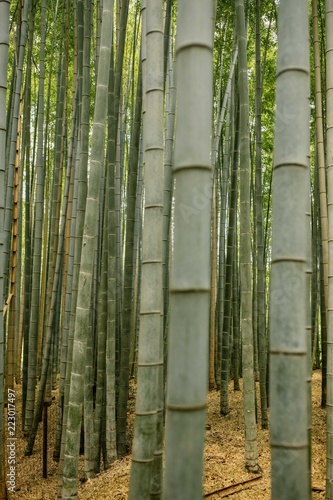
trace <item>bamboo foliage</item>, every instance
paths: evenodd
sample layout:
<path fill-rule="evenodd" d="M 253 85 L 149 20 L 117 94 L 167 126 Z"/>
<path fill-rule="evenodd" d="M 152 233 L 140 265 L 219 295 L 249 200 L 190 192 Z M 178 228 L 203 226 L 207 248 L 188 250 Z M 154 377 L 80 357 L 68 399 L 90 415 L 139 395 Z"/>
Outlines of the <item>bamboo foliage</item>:
<path fill-rule="evenodd" d="M 165 476 L 163 494 L 164 499 L 194 500 L 202 497 L 202 463 L 208 375 L 210 271 L 209 259 L 210 247 L 210 229 L 211 187 L 210 133 L 212 126 L 212 78 L 213 2 L 197 0 L 180 2 L 178 6 L 178 15 L 176 47 L 177 80 L 176 84 L 177 102 L 177 111 L 175 137 L 175 153 L 173 170 L 175 181 L 175 210 L 173 259 L 170 281 L 169 344 L 167 378 L 165 456 Z"/>
<path fill-rule="evenodd" d="M 295 1 L 280 1 L 279 17 L 277 79 L 277 96 L 273 193 L 272 252 L 270 315 L 271 444 L 272 452 L 272 499 L 294 498 L 311 498 L 308 477 L 309 443 L 308 438 L 307 362 L 307 346 L 306 329 L 309 298 L 307 294 L 306 277 L 308 253 L 308 237 L 307 224 L 309 171 L 308 167 L 309 145 L 309 56 L 308 33 L 308 5 Z"/>

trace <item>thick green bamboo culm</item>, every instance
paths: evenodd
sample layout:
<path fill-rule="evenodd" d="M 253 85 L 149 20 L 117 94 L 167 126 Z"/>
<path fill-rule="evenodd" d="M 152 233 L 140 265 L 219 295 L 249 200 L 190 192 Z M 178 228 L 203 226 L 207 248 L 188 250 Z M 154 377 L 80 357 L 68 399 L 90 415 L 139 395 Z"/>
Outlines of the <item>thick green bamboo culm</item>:
<path fill-rule="evenodd" d="M 326 305 L 325 314 L 327 314 L 328 300 L 328 228 L 327 205 L 327 192 L 326 183 L 325 160 L 325 152 L 323 124 L 322 93 L 321 71 L 320 50 L 320 46 L 318 30 L 318 11 L 317 0 L 312 0 L 313 32 L 314 59 L 315 71 L 315 104 L 316 116 L 315 120 L 316 126 L 317 164 L 319 183 L 320 220 L 322 244 L 324 281 L 325 299 Z"/>
<path fill-rule="evenodd" d="M 142 3 L 143 27 L 143 35 L 142 44 L 146 45 L 142 53 L 142 60 L 144 103 L 143 136 L 145 179 L 145 194 L 144 221 L 142 239 L 142 261 L 140 319 L 138 357 L 136 415 L 135 421 L 129 495 L 130 500 L 147 500 L 151 498 L 152 468 L 156 443 L 157 431 L 158 404 L 159 376 L 163 358 L 161 348 L 162 341 L 163 295 L 162 272 L 163 250 L 162 242 L 163 224 L 163 108 L 164 94 L 163 55 L 163 21 L 161 0 L 148 0 Z"/>
<path fill-rule="evenodd" d="M 92 134 L 91 154 L 87 198 L 79 280 L 73 350 L 73 355 L 67 424 L 63 476 L 63 498 L 77 498 L 77 473 L 84 390 L 84 370 L 86 358 L 87 341 L 93 277 L 94 261 L 91 257 L 95 254 L 96 232 L 98 227 L 99 203 L 104 166 L 105 138 L 107 106 L 109 73 L 113 22 L 113 0 L 105 0 L 103 6 L 103 15 L 98 75 L 97 80 L 93 129 Z"/>
<path fill-rule="evenodd" d="M 105 388 L 106 372 L 106 343 L 107 321 L 107 282 L 108 278 L 107 269 L 108 262 L 107 241 L 107 233 L 106 229 L 107 219 L 104 214 L 104 224 L 102 246 L 100 280 L 98 288 L 97 313 L 97 318 L 96 361 L 96 393 L 93 429 L 94 435 L 93 439 L 94 455 L 94 463 L 93 467 L 96 472 L 100 472 L 100 453 L 106 456 L 105 423 L 105 419 L 104 414 L 105 408 L 104 404 L 106 387 Z"/>
<path fill-rule="evenodd" d="M 33 260 L 32 289 L 29 334 L 28 380 L 27 383 L 27 394 L 24 429 L 26 433 L 30 433 L 33 421 L 37 372 L 37 361 L 38 339 L 39 324 L 41 320 L 40 316 L 41 290 L 42 245 L 44 212 L 44 201 L 45 169 L 46 163 L 45 159 L 44 128 L 45 121 L 44 110 L 45 54 L 46 26 L 46 0 L 43 0 L 41 8 L 41 32 L 40 55 L 40 74 L 38 96 L 37 141 L 36 174 L 36 188 L 34 229 Z"/>
<path fill-rule="evenodd" d="M 238 164 L 239 158 L 236 150 L 233 160 L 230 188 L 230 193 L 229 224 L 227 240 L 227 253 L 225 265 L 225 286 L 222 331 L 221 362 L 220 397 L 220 411 L 222 415 L 226 415 L 230 412 L 229 403 L 229 393 L 230 357 L 230 341 L 231 337 L 230 333 L 232 322 L 232 310 L 233 268 L 233 264 L 237 254 L 235 246 L 236 219 L 237 215 L 237 194 Z M 238 123 L 235 128 L 235 136 L 234 140 L 236 148 L 238 144 L 239 138 Z"/>
<path fill-rule="evenodd" d="M 226 271 L 225 258 L 226 225 L 227 209 L 227 195 L 229 179 L 229 166 L 231 162 L 232 154 L 232 143 L 234 139 L 232 136 L 233 126 L 232 128 L 233 119 L 234 101 L 235 91 L 230 96 L 231 86 L 230 74 L 227 87 L 230 87 L 226 104 L 227 108 L 225 132 L 224 148 L 222 160 L 222 167 L 220 170 L 220 183 L 221 199 L 220 206 L 219 251 L 219 270 L 217 303 L 218 313 L 218 322 L 216 362 L 216 373 L 217 387 L 220 388 L 221 374 L 221 357 L 223 337 L 224 309 L 225 299 L 225 277 Z M 217 153 L 216 148 L 218 149 L 220 142 L 216 136 L 215 145 L 215 150 L 214 157 Z M 222 124 L 220 118 L 216 128 L 219 129 Z M 228 91 L 226 90 L 225 97 Z M 237 164 L 238 166 L 238 157 Z"/>
<path fill-rule="evenodd" d="M 240 243 L 239 258 L 241 282 L 241 311 L 242 361 L 244 406 L 245 440 L 245 451 L 246 469 L 257 473 L 258 465 L 257 435 L 255 409 L 255 395 L 253 339 L 252 306 L 252 292 L 251 245 L 251 223 L 250 200 L 250 147 L 249 124 L 249 104 L 248 81 L 247 46 L 244 6 L 244 0 L 235 0 L 236 14 L 236 29 L 238 45 L 238 72 L 240 112 L 239 132 L 240 136 L 240 172 L 239 176 L 240 192 L 240 214 L 239 218 L 240 228 Z"/>
<path fill-rule="evenodd" d="M 117 457 L 116 428 L 116 337 L 116 246 L 115 225 L 114 166 L 114 140 L 115 142 L 113 103 L 114 98 L 114 77 L 113 48 L 111 51 L 111 57 L 108 94 L 108 139 L 106 169 L 106 206 L 105 206 L 107 222 L 107 226 L 108 270 L 107 301 L 107 329 L 106 352 L 106 385 L 105 418 L 105 444 L 104 465 L 107 469 Z"/>
<path fill-rule="evenodd" d="M 210 231 L 212 180 L 210 155 L 212 122 L 213 23 L 213 2 L 204 0 L 185 0 L 178 3 L 178 18 L 176 44 L 176 55 L 177 73 L 176 90 L 177 100 L 174 167 L 175 192 L 174 234 L 173 259 L 170 280 L 170 296 L 166 412 L 164 500 L 202 500 L 203 453 L 207 397 L 208 375 L 210 277 Z"/>
<path fill-rule="evenodd" d="M 255 98 L 256 118 L 255 130 L 256 142 L 256 155 L 255 192 L 256 220 L 257 256 L 257 326 L 258 346 L 258 354 L 260 385 L 261 415 L 261 423 L 263 430 L 268 428 L 266 382 L 267 363 L 266 332 L 266 313 L 265 273 L 264 256 L 263 207 L 262 178 L 262 135 L 261 131 L 262 127 L 261 110 L 262 88 L 261 65 L 261 52 L 260 48 L 261 44 L 260 29 L 261 17 L 260 0 L 256 0 L 256 42 L 255 46 L 256 54 L 256 94 Z"/>
<path fill-rule="evenodd" d="M 31 240 L 32 236 L 31 225 L 31 171 L 30 154 L 32 148 L 30 142 L 31 104 L 32 57 L 33 43 L 33 37 L 30 37 L 28 47 L 25 86 L 26 84 L 24 106 L 23 111 L 25 118 L 23 125 L 22 147 L 24 150 L 24 155 L 25 187 L 26 191 L 25 210 L 25 215 L 24 246 L 25 250 L 24 269 L 24 299 L 23 297 L 24 308 L 22 324 L 23 350 L 22 356 L 23 360 L 22 379 L 22 423 L 24 427 L 27 390 L 28 353 L 29 341 L 29 325 L 31 297 L 32 273 L 32 247 Z M 28 31 L 33 32 L 35 13 L 34 3 L 29 18 L 29 24 Z"/>
<path fill-rule="evenodd" d="M 59 233 L 57 255 L 55 270 L 55 278 L 52 284 L 52 289 L 50 307 L 50 311 L 47 323 L 45 325 L 43 361 L 42 359 L 41 375 L 39 384 L 37 401 L 36 401 L 34 414 L 25 455 L 32 455 L 33 448 L 42 411 L 42 404 L 43 404 L 51 354 L 52 344 L 56 328 L 55 324 L 56 320 L 56 305 L 59 298 L 60 278 L 61 274 L 60 271 L 63 252 L 66 217 L 70 185 L 69 175 L 67 175 L 67 181 L 65 187 L 64 195 L 63 212 L 61 221 L 61 225 Z"/>
<path fill-rule="evenodd" d="M 115 179 L 115 213 L 116 235 L 116 281 L 117 285 L 116 300 L 116 313 L 119 318 L 116 322 L 116 331 L 120 332 L 120 352 L 119 371 L 120 369 L 117 408 L 117 452 L 119 457 L 125 456 L 126 452 L 127 401 L 128 403 L 129 383 L 130 339 L 130 330 L 121 331 L 120 317 L 121 315 L 121 286 L 122 276 L 120 232 L 120 175 L 119 154 L 120 147 L 119 142 L 119 133 L 122 102 L 121 99 L 122 69 L 124 60 L 124 55 L 129 4 L 129 0 L 124 0 L 120 5 L 119 35 L 117 38 L 117 46 L 114 76 L 114 98 L 113 102 L 114 136 L 114 153 L 113 160 L 116 164 Z"/>
<path fill-rule="evenodd" d="M 131 330 L 133 319 L 133 314 L 132 307 L 134 299 L 134 283 L 135 281 L 133 269 L 134 257 L 134 240 L 136 200 L 139 154 L 139 148 L 141 128 L 142 106 L 142 69 L 140 60 L 139 68 L 134 119 L 132 125 L 131 144 L 128 171 L 127 207 L 126 214 L 126 237 L 124 267 L 124 286 L 122 314 L 122 348 L 126 340 L 128 350 L 134 348 L 131 344 Z"/>
<path fill-rule="evenodd" d="M 309 130 L 309 93 L 310 89 L 308 3 L 295 0 L 281 0 L 278 21 L 278 52 L 276 89 L 275 143 L 272 208 L 272 253 L 270 307 L 270 395 L 271 423 L 270 438 L 272 454 L 271 479 L 273 500 L 286 500 L 292 498 L 305 500 L 311 498 L 308 473 L 309 455 L 308 428 L 307 355 L 307 340 L 306 336 L 307 312 L 310 307 L 310 298 L 307 293 L 306 277 L 309 242 L 308 222 L 309 170 L 310 139 Z"/>
<path fill-rule="evenodd" d="M 3 244 L 3 262 L 4 284 L 4 302 L 7 298 L 8 288 L 9 259 L 12 228 L 13 206 L 14 172 L 18 128 L 20 109 L 20 100 L 22 88 L 23 72 L 23 68 L 27 35 L 27 27 L 28 14 L 30 7 L 30 0 L 27 0 L 22 7 L 22 17 L 18 51 L 18 58 L 16 72 L 14 98 L 13 96 L 12 117 L 11 129 L 9 127 L 7 133 L 8 135 L 7 140 L 9 148 L 9 164 L 6 170 L 6 187 L 4 199 L 5 201 L 4 221 Z M 2 68 L 5 74 L 7 75 L 5 68 Z"/>
<path fill-rule="evenodd" d="M 20 11 L 22 16 L 21 27 L 16 36 L 16 43 L 19 43 L 17 66 L 13 73 L 13 86 L 11 90 L 15 88 L 11 102 L 12 106 L 9 110 L 10 121 L 7 132 L 7 143 L 9 151 L 6 156 L 5 183 L 6 188 L 4 195 L 5 202 L 2 265 L 4 280 L 4 294 L 7 299 L 4 309 L 7 327 L 6 342 L 6 386 L 14 389 L 14 375 L 16 359 L 15 352 L 15 335 L 18 330 L 15 326 L 15 318 L 17 314 L 18 299 L 17 294 L 18 290 L 16 284 L 17 266 L 16 262 L 19 258 L 19 248 L 23 248 L 19 244 L 17 231 L 18 227 L 19 208 L 19 182 L 20 160 L 19 152 L 21 148 L 22 109 L 21 104 L 24 58 L 27 35 L 27 26 L 28 6 L 23 5 Z"/>
<path fill-rule="evenodd" d="M 70 182 L 68 200 L 66 214 L 67 221 L 66 222 L 65 236 L 69 241 L 66 246 L 66 274 L 63 280 L 63 296 L 62 300 L 63 306 L 63 313 L 61 328 L 61 341 L 59 357 L 59 372 L 60 378 L 59 385 L 57 430 L 53 455 L 53 459 L 58 461 L 60 456 L 61 440 L 62 429 L 64 413 L 64 403 L 65 383 L 69 341 L 69 329 L 71 305 L 73 277 L 74 247 L 77 209 L 77 196 L 78 184 L 75 180 L 75 153 L 77 145 L 77 137 L 75 137 L 75 131 L 77 131 L 78 117 L 78 107 L 76 97 L 77 89 L 74 94 L 72 123 L 67 163 L 67 177 L 70 176 Z"/>
<path fill-rule="evenodd" d="M 163 320 L 163 341 L 165 344 L 167 335 L 168 319 L 169 291 L 168 285 L 169 277 L 170 232 L 171 211 L 172 193 L 172 166 L 174 143 L 175 114 L 176 98 L 174 71 L 172 60 L 172 52 L 170 46 L 169 54 L 168 73 L 166 83 L 166 120 L 165 143 L 164 181 L 164 205 L 163 250 L 163 279 L 164 297 Z M 166 355 L 166 349 L 164 349 L 164 359 Z M 166 375 L 166 369 L 163 374 Z"/>
<path fill-rule="evenodd" d="M 327 193 L 328 215 L 328 253 L 329 257 L 328 266 L 328 310 L 327 333 L 327 397 L 326 401 L 327 415 L 327 450 L 326 473 L 326 500 L 333 500 L 333 0 L 326 0 L 325 4 L 326 14 L 326 107 L 327 111 L 326 150 L 327 174 Z"/>
<path fill-rule="evenodd" d="M 6 102 L 7 80 L 8 55 L 9 41 L 9 11 L 10 1 L 0 1 L 0 499 L 5 500 L 6 496 L 6 477 L 5 473 L 6 469 L 5 455 L 4 446 L 5 448 L 4 429 L 4 404 L 5 400 L 4 387 L 4 330 L 3 307 L 4 286 L 3 259 L 3 233 L 5 190 L 6 139 Z"/>
<path fill-rule="evenodd" d="M 86 162 L 80 162 L 81 152 L 81 142 L 77 137 L 79 125 L 78 114 L 79 105 L 77 98 L 79 91 L 78 78 L 76 81 L 76 89 L 73 99 L 73 104 L 74 112 L 72 123 L 71 145 L 69 151 L 68 162 L 73 162 L 73 182 L 70 209 L 70 222 L 68 232 L 69 240 L 67 262 L 66 291 L 64 299 L 64 313 L 62 329 L 62 339 L 60 369 L 60 381 L 59 394 L 61 418 L 59 418 L 59 422 L 54 453 L 54 458 L 59 459 L 58 482 L 59 491 L 61 492 L 62 484 L 62 474 L 67 418 L 70 379 L 72 362 L 73 340 L 73 318 L 76 306 L 78 273 L 76 269 L 78 266 L 77 262 L 81 253 L 81 245 L 76 243 L 80 240 L 79 233 L 82 237 L 83 228 L 84 212 L 79 210 L 80 204 L 79 200 L 80 194 L 84 193 L 84 201 L 86 196 Z M 82 131 L 82 125 L 80 131 Z"/>
<path fill-rule="evenodd" d="M 89 127 L 91 80 L 90 71 L 91 17 L 90 0 L 78 0 L 75 12 L 75 27 L 77 50 L 77 57 L 78 73 L 76 81 L 76 89 L 73 103 L 77 99 L 78 113 L 78 133 L 75 157 L 75 169 L 73 195 L 73 206 L 71 220 L 71 236 L 74 240 L 74 252 L 71 252 L 70 266 L 71 282 L 71 292 L 68 304 L 65 329 L 68 341 L 65 379 L 64 383 L 63 416 L 60 455 L 58 474 L 58 482 L 60 495 L 62 490 L 64 457 L 66 442 L 67 416 L 68 417 L 70 383 L 71 379 L 75 317 L 78 291 L 79 275 L 82 247 L 87 191 L 88 152 L 89 146 Z"/>

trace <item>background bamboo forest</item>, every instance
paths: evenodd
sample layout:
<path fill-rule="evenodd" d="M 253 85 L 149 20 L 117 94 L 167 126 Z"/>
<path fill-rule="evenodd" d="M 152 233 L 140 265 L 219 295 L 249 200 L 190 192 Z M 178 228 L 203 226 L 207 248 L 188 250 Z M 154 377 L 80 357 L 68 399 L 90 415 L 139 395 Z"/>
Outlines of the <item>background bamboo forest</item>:
<path fill-rule="evenodd" d="M 311 466 L 311 371 L 322 370 L 321 406 L 326 411 L 326 500 L 333 497 L 333 0 L 233 0 L 23 0 L 0 1 L 0 499 L 21 497 L 15 489 L 20 470 L 16 463 L 15 438 L 25 436 L 25 456 L 35 454 L 36 437 L 43 425 L 47 435 L 47 411 L 56 406 L 55 440 L 50 444 L 57 469 L 59 499 L 78 499 L 79 479 L 91 479 L 131 453 L 128 500 L 201 500 L 208 391 L 219 391 L 219 422 L 230 420 L 230 391 L 243 389 L 244 466 L 251 474 L 261 473 L 257 430 L 269 428 L 271 457 L 271 495 L 274 500 L 312 499 Z M 129 400 L 135 395 L 134 437 L 128 435 Z"/>

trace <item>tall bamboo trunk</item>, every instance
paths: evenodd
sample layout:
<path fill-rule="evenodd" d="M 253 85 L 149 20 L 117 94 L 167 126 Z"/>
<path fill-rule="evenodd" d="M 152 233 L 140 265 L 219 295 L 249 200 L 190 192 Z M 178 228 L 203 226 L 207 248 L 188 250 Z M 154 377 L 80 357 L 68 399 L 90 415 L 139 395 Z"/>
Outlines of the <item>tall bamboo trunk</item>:
<path fill-rule="evenodd" d="M 256 126 L 255 124 L 256 146 L 255 196 L 256 216 L 257 255 L 257 330 L 255 333 L 258 337 L 258 350 L 259 372 L 260 389 L 261 411 L 261 424 L 263 429 L 268 429 L 267 405 L 266 382 L 267 359 L 266 344 L 266 307 L 265 276 L 264 253 L 263 212 L 262 173 L 262 157 L 261 150 L 262 146 L 261 129 L 261 110 L 262 88 L 261 68 L 260 33 L 260 24 L 261 20 L 260 11 L 260 0 L 256 0 L 256 5 L 256 99 L 255 103 L 256 111 Z"/>
<path fill-rule="evenodd" d="M 177 82 L 177 111 L 174 167 L 175 187 L 175 213 L 173 258 L 170 282 L 170 312 L 168 356 L 166 413 L 165 476 L 163 498 L 167 500 L 198 500 L 202 498 L 202 482 L 203 454 L 208 378 L 210 271 L 210 231 L 212 180 L 210 159 L 212 120 L 212 86 L 213 2 L 184 0 L 178 4 L 178 26 L 176 46 Z"/>
<path fill-rule="evenodd" d="M 321 70 L 320 51 L 320 46 L 318 30 L 318 15 L 317 0 L 312 0 L 313 34 L 314 55 L 315 77 L 315 107 L 316 115 L 315 119 L 316 131 L 317 165 L 319 180 L 319 197 L 320 207 L 321 229 L 323 260 L 324 282 L 325 297 L 326 309 L 325 313 L 327 314 L 328 300 L 328 230 L 327 207 L 326 181 L 325 162 L 324 140 L 323 123 L 322 96 Z"/>
<path fill-rule="evenodd" d="M 224 300 L 222 329 L 221 364 L 220 397 L 220 411 L 222 415 L 226 415 L 230 412 L 229 405 L 229 395 L 230 359 L 230 345 L 233 307 L 232 306 L 233 273 L 234 267 L 233 265 L 236 258 L 237 253 L 235 244 L 236 240 L 235 236 L 236 230 L 237 204 L 237 192 L 238 170 L 239 157 L 238 153 L 239 137 L 239 122 L 239 113 L 236 111 L 236 122 L 235 129 L 233 162 L 230 187 L 230 193 L 229 224 L 227 240 L 227 253 L 225 265 L 225 281 Z"/>
<path fill-rule="evenodd" d="M 329 257 L 328 268 L 328 310 L 327 333 L 327 397 L 326 401 L 327 415 L 327 460 L 326 483 L 326 500 L 333 499 L 333 404 L 333 153 L 332 155 L 333 147 L 333 0 L 326 0 L 325 4 L 326 10 L 326 101 L 327 119 L 326 142 L 327 180 L 328 228 L 328 253 Z"/>
<path fill-rule="evenodd" d="M 257 431 L 256 426 L 255 403 L 254 359 L 253 346 L 252 305 L 251 239 L 250 192 L 250 148 L 249 125 L 249 103 L 247 69 L 247 45 L 244 8 L 244 0 L 236 0 L 236 28 L 238 41 L 239 73 L 240 121 L 239 131 L 240 135 L 240 249 L 239 253 L 241 284 L 241 326 L 243 357 L 242 361 L 244 402 L 245 438 L 245 451 L 246 467 L 252 471 L 258 471 Z"/>
<path fill-rule="evenodd" d="M 145 195 L 144 222 L 142 240 L 142 260 L 140 322 L 138 354 L 138 369 L 137 374 L 138 386 L 130 484 L 129 498 L 134 500 L 139 499 L 150 499 L 152 486 L 160 491 L 161 481 L 152 484 L 154 455 L 158 437 L 157 432 L 158 415 L 160 399 L 159 394 L 162 361 L 163 292 L 162 273 L 163 249 L 162 241 L 163 227 L 163 104 L 164 97 L 163 66 L 163 21 L 161 0 L 148 0 L 147 5 L 143 2 L 142 6 L 143 22 L 143 39 L 142 62 L 144 99 L 143 138 L 145 173 Z"/>
<path fill-rule="evenodd" d="M 74 335 L 72 368 L 69 392 L 69 402 L 63 476 L 63 498 L 77 498 L 77 472 L 83 405 L 85 401 L 85 376 L 84 372 L 87 350 L 91 348 L 88 339 L 91 309 L 91 300 L 93 288 L 93 275 L 95 268 L 95 247 L 98 236 L 100 194 L 104 168 L 104 153 L 109 75 L 113 19 L 113 0 L 104 1 L 99 69 L 97 79 L 91 149 L 90 168 L 84 226 L 83 242 L 81 257 L 76 315 Z M 90 466 L 86 463 L 86 471 L 90 476 Z M 86 13 L 90 18 L 90 3 Z M 86 415 L 87 418 L 91 419 L 91 415 Z M 88 404 L 86 408 L 92 407 Z M 86 461 L 90 458 L 88 454 Z"/>
<path fill-rule="evenodd" d="M 45 50 L 46 28 L 46 1 L 44 0 L 42 4 L 41 13 L 41 34 L 40 57 L 40 73 L 38 97 L 38 128 L 37 132 L 38 138 L 37 143 L 36 174 L 37 178 L 36 183 L 35 216 L 34 225 L 33 270 L 29 338 L 28 378 L 27 391 L 27 397 L 25 417 L 25 432 L 30 432 L 32 424 L 34 412 L 35 394 L 37 375 L 37 360 L 38 338 L 39 324 L 41 320 L 40 308 L 41 296 L 41 287 L 42 247 L 44 210 L 44 190 L 46 173 L 45 172 L 46 165 L 44 153 L 44 92 L 45 70 Z"/>
<path fill-rule="evenodd" d="M 307 313 L 310 307 L 307 281 L 309 233 L 308 229 L 309 167 L 309 57 L 308 4 L 295 0 L 280 1 L 279 18 L 275 134 L 275 145 L 272 220 L 272 256 L 270 310 L 270 383 L 272 471 L 272 498 L 282 500 L 292 497 L 306 500 L 311 498 L 308 473 L 309 453 L 308 426 L 309 404 L 307 390 Z"/>
<path fill-rule="evenodd" d="M 4 295 L 9 291 L 6 287 L 9 273 L 9 261 L 12 227 L 13 197 L 15 164 L 18 126 L 19 122 L 19 113 L 22 89 L 23 67 L 27 35 L 28 14 L 31 2 L 27 0 L 22 7 L 22 18 L 19 39 L 18 58 L 16 72 L 15 88 L 12 105 L 12 118 L 11 129 L 8 128 L 7 137 L 9 152 L 9 163 L 6 172 L 6 180 L 5 182 L 6 190 L 4 194 L 5 206 L 4 217 L 3 250 Z M 3 68 L 4 74 L 6 74 L 6 69 Z M 7 297 L 3 297 L 3 300 L 8 300 Z"/>
<path fill-rule="evenodd" d="M 5 181 L 6 147 L 6 102 L 7 80 L 8 51 L 9 43 L 9 1 L 0 2 L 0 104 L 0 264 L 0 360 L 0 500 L 6 500 L 5 452 L 4 425 L 4 403 L 5 399 L 4 388 L 4 330 L 3 307 L 4 285 L 3 260 L 3 223 L 4 219 Z"/>

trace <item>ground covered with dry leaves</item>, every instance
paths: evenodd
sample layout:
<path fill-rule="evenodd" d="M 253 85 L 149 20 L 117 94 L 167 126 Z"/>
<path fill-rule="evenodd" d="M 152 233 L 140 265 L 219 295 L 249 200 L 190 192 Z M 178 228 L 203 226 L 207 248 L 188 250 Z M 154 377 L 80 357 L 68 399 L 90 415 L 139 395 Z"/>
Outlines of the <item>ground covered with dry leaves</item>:
<path fill-rule="evenodd" d="M 242 392 L 235 392 L 230 384 L 230 415 L 221 418 L 219 411 L 219 392 L 211 391 L 209 395 L 209 407 L 207 421 L 204 479 L 204 488 L 205 498 L 212 500 L 229 497 L 238 500 L 265 500 L 270 498 L 270 467 L 269 430 L 262 430 L 258 424 L 258 442 L 260 473 L 255 475 L 247 472 L 244 466 L 244 432 L 242 398 Z M 32 500 L 57 499 L 57 464 L 52 460 L 57 409 L 55 392 L 53 402 L 49 410 L 48 451 L 48 479 L 42 478 L 42 424 L 40 426 L 33 455 L 29 457 L 23 456 L 26 444 L 21 432 L 20 415 L 21 408 L 20 399 L 20 386 L 16 388 L 16 461 L 15 468 L 16 492 L 10 495 L 9 499 Z M 312 472 L 313 500 L 325 498 L 325 411 L 320 407 L 321 389 L 321 374 L 317 370 L 313 375 L 312 396 L 313 400 L 312 413 L 313 428 L 312 437 Z M 128 484 L 131 458 L 129 454 L 125 459 L 116 461 L 110 469 L 99 474 L 95 479 L 80 483 L 78 500 L 98 499 L 127 500 Z M 133 387 L 129 407 L 129 440 L 132 436 L 134 403 Z"/>

